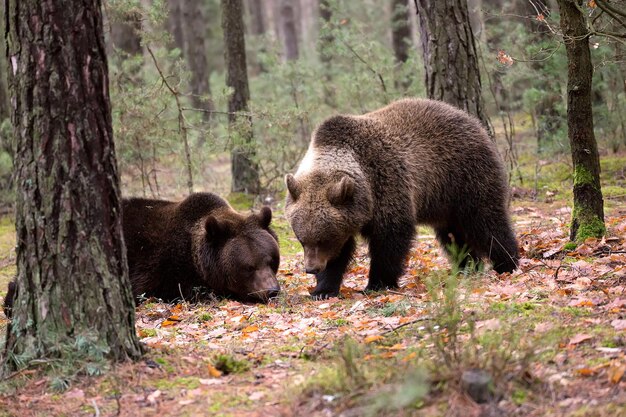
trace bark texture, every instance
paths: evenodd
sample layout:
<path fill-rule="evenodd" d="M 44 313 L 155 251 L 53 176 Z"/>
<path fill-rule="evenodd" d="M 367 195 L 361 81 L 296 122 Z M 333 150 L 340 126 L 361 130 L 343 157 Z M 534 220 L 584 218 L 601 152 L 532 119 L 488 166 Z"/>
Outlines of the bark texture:
<path fill-rule="evenodd" d="M 16 139 L 16 174 L 17 292 L 12 322 L 7 333 L 5 371 L 22 367 L 39 358 L 92 359 L 107 357 L 116 360 L 140 357 L 141 351 L 134 327 L 135 316 L 121 231 L 119 182 L 112 134 L 107 67 L 100 1 L 56 0 L 7 0 L 6 36 L 8 40 L 9 82 L 12 94 L 12 117 Z"/>
<path fill-rule="evenodd" d="M 579 8 L 584 3 L 579 0 L 558 0 L 561 17 L 561 24 L 568 62 L 567 106 L 568 136 L 571 148 L 574 173 L 573 196 L 573 209 L 570 233 L 570 239 L 580 241 L 590 237 L 601 237 L 606 231 L 604 223 L 603 200 L 600 183 L 600 164 L 598 150 L 593 128 L 592 99 L 592 82 L 593 68 L 589 46 L 588 33 L 585 17 Z"/>
<path fill-rule="evenodd" d="M 485 112 L 481 95 L 481 83 L 477 52 L 474 36 L 471 28 L 466 0 L 415 0 L 417 11 L 424 61 L 426 90 L 429 98 L 444 101 L 468 112 L 478 118 L 493 136 L 491 127 L 487 116 Z"/>
<path fill-rule="evenodd" d="M 179 0 L 168 0 L 168 18 L 167 22 L 168 30 L 172 37 L 173 45 L 177 48 L 184 54 L 184 39 L 182 26 L 183 24 L 182 18 L 181 1 Z"/>
<path fill-rule="evenodd" d="M 194 107 L 200 109 L 205 110 L 203 120 L 207 123 L 210 119 L 210 111 L 214 109 L 212 101 L 208 99 L 210 92 L 209 78 L 210 74 L 208 67 L 207 60 L 205 39 L 206 35 L 205 20 L 203 16 L 202 3 L 200 0 L 184 0 L 180 5 L 182 12 L 182 29 L 184 40 L 184 54 L 191 73 L 191 77 L 190 82 L 192 95 L 191 100 Z"/>
<path fill-rule="evenodd" d="M 335 40 L 331 28 L 332 10 L 328 0 L 319 0 L 319 5 L 320 24 L 321 26 L 319 32 L 320 33 L 318 45 L 320 60 L 323 66 L 324 81 L 323 85 L 324 93 L 324 100 L 327 105 L 333 108 L 336 108 L 336 103 L 335 90 L 332 86 L 332 60 L 333 56 L 332 51 L 333 44 Z"/>
<path fill-rule="evenodd" d="M 280 15 L 284 45 L 285 59 L 289 61 L 298 59 L 299 55 L 298 41 L 296 21 L 295 0 L 280 0 Z"/>
<path fill-rule="evenodd" d="M 242 0 L 222 0 L 222 25 L 225 49 L 224 55 L 227 72 L 226 79 L 227 86 L 233 89 L 228 101 L 229 121 L 229 134 L 232 148 L 231 153 L 232 191 L 254 194 L 258 194 L 260 186 L 259 181 L 258 166 L 255 160 L 255 145 L 252 130 L 252 121 L 250 115 L 241 115 L 248 111 L 248 103 L 250 96 L 248 83 L 244 31 Z"/>
<path fill-rule="evenodd" d="M 391 21 L 392 43 L 395 59 L 400 65 L 408 61 L 411 36 L 409 14 L 408 0 L 391 0 Z M 396 87 L 406 90 L 410 84 L 410 79 L 399 79 L 396 77 L 395 83 Z"/>
<path fill-rule="evenodd" d="M 250 18 L 250 23 L 248 27 L 250 35 L 260 38 L 265 35 L 266 29 L 266 19 L 262 0 L 248 0 L 247 4 Z M 258 52 L 253 57 L 251 64 L 251 70 L 253 75 L 256 75 L 267 72 L 267 70 L 259 59 L 258 56 L 266 52 L 265 41 L 260 39 L 255 39 L 258 43 Z"/>

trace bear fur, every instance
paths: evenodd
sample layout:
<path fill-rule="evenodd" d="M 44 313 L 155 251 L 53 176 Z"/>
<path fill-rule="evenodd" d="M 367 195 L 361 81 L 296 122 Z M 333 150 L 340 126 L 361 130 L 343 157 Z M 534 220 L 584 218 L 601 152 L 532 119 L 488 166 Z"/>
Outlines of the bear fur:
<path fill-rule="evenodd" d="M 170 301 L 183 297 L 187 299 L 193 298 L 195 287 L 206 287 L 219 295 L 229 295 L 245 301 L 266 301 L 280 292 L 276 274 L 279 264 L 279 249 L 276 235 L 270 228 L 272 213 L 270 207 L 263 207 L 259 213 L 245 216 L 237 212 L 223 199 L 213 193 L 196 193 L 179 202 L 138 198 L 123 199 L 122 204 L 123 232 L 126 246 L 130 280 L 134 296 L 155 297 Z M 11 309 L 16 288 L 11 282 L 5 300 L 5 313 Z"/>
<path fill-rule="evenodd" d="M 506 173 L 496 146 L 478 120 L 466 113 L 445 103 L 426 99 L 404 99 L 364 115 L 336 115 L 321 123 L 314 132 L 308 149 L 295 174 L 288 174 L 285 179 L 288 190 L 285 213 L 295 234 L 303 246 L 306 272 L 316 275 L 317 285 L 311 295 L 324 299 L 338 294 L 343 275 L 354 253 L 356 235 L 360 234 L 368 240 L 371 263 L 367 290 L 397 287 L 418 224 L 431 225 L 435 230 L 437 239 L 452 258 L 457 255 L 451 244 L 468 250 L 467 256 L 457 260 L 462 268 L 470 260 L 490 259 L 497 273 L 514 271 L 518 264 L 518 247 L 510 222 L 508 210 L 509 192 Z"/>

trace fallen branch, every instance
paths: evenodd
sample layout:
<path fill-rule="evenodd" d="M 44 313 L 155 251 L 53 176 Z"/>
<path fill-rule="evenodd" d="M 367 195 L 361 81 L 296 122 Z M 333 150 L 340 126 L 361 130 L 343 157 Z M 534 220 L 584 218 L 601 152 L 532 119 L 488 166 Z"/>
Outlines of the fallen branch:
<path fill-rule="evenodd" d="M 404 327 L 424 321 L 429 321 L 433 318 L 429 316 L 425 316 L 399 325 L 382 333 L 381 334 L 381 335 L 385 335 L 391 333 L 391 332 L 395 332 L 399 329 L 403 327 Z"/>

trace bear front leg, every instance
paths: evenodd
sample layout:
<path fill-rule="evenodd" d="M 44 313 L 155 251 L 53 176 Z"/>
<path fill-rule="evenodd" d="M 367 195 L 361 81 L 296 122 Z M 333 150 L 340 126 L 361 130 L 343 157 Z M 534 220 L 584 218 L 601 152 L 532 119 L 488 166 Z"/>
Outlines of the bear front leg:
<path fill-rule="evenodd" d="M 324 270 L 316 275 L 317 285 L 310 295 L 315 299 L 325 299 L 338 296 L 344 273 L 352 259 L 354 251 L 356 246 L 354 237 L 351 237 L 344 245 L 338 257 L 329 262 Z"/>
<path fill-rule="evenodd" d="M 370 238 L 369 248 L 371 261 L 368 284 L 365 291 L 376 291 L 388 288 L 398 288 L 398 278 L 403 274 L 405 262 L 411 247 L 415 227 L 412 223 L 408 223 L 404 226 L 391 227 L 381 234 L 373 234 Z"/>

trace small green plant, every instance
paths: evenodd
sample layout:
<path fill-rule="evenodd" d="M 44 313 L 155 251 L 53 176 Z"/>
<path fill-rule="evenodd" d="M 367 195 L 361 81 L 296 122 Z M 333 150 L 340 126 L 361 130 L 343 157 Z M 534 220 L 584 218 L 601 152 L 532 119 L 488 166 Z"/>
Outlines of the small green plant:
<path fill-rule="evenodd" d="M 201 324 L 202 323 L 212 320 L 213 318 L 211 314 L 207 312 L 204 312 L 198 315 L 198 320 Z"/>
<path fill-rule="evenodd" d="M 241 360 L 237 359 L 233 356 L 228 354 L 220 354 L 216 356 L 213 362 L 213 366 L 225 374 L 234 374 L 241 373 L 245 372 L 250 369 L 250 363 L 246 360 Z"/>

